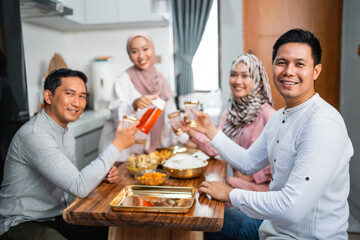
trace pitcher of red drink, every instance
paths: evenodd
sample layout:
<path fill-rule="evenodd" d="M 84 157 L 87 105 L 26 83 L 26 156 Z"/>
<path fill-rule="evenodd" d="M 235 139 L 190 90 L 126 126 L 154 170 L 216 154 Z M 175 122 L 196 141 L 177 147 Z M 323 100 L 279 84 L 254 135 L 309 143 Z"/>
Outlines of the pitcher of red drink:
<path fill-rule="evenodd" d="M 159 98 L 158 99 L 154 99 L 152 102 L 152 104 L 147 110 L 144 115 L 140 118 L 140 122 L 137 126 L 137 129 L 141 131 L 146 134 L 149 134 L 150 131 L 153 126 L 160 115 L 165 106 L 166 102 L 163 100 Z"/>

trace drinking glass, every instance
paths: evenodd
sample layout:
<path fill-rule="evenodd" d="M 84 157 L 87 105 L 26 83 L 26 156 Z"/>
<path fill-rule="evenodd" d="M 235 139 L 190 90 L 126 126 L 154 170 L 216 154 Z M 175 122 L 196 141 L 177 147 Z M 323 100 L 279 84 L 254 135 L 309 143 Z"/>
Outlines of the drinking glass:
<path fill-rule="evenodd" d="M 135 143 L 134 145 L 135 149 L 135 153 L 139 155 L 145 153 L 146 142 L 147 136 L 146 134 L 140 131 L 137 131 L 135 134 Z"/>
<path fill-rule="evenodd" d="M 196 114 L 194 114 L 198 111 L 199 107 L 199 101 L 197 100 L 186 100 L 188 101 L 184 101 L 184 110 L 188 119 L 188 124 L 186 124 L 190 127 L 195 127 L 197 126 L 195 121 L 196 119 Z"/>
<path fill-rule="evenodd" d="M 132 114 L 127 114 L 129 115 L 124 115 L 122 121 L 123 119 L 123 124 L 122 128 L 124 129 L 128 127 L 133 124 L 133 123 L 137 121 L 137 118 Z"/>
<path fill-rule="evenodd" d="M 180 116 L 180 111 L 178 111 L 168 114 L 169 122 L 175 130 L 175 134 L 178 136 L 184 133 L 182 129 L 181 117 Z"/>

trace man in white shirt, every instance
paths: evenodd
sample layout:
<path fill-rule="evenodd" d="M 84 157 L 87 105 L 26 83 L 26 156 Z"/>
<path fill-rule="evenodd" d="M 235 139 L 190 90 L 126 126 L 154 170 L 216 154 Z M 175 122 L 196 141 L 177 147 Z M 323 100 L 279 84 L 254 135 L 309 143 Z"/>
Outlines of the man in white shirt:
<path fill-rule="evenodd" d="M 286 107 L 277 111 L 266 125 L 261 135 L 249 149 L 245 149 L 234 143 L 213 125 L 207 115 L 199 112 L 197 122 L 199 126 L 197 130 L 206 134 L 225 160 L 246 175 L 253 174 L 270 163 L 272 169 L 273 177 L 269 187 L 269 192 L 256 192 L 239 189 L 234 189 L 221 182 L 203 182 L 199 188 L 199 192 L 208 194 L 217 200 L 230 201 L 234 208 L 226 210 L 223 228 L 220 233 L 208 234 L 209 238 L 222 239 L 229 237 L 238 239 L 242 237 L 236 235 L 236 218 L 226 217 L 240 211 L 253 218 L 264 219 L 259 229 L 259 239 L 347 239 L 348 218 L 349 214 L 347 199 L 349 192 L 349 161 L 353 154 L 352 144 L 348 136 L 345 124 L 339 112 L 322 99 L 314 90 L 314 84 L 322 69 L 321 60 L 321 48 L 318 39 L 310 32 L 299 29 L 292 29 L 284 34 L 278 39 L 273 47 L 273 78 L 274 84 L 285 100 Z"/>

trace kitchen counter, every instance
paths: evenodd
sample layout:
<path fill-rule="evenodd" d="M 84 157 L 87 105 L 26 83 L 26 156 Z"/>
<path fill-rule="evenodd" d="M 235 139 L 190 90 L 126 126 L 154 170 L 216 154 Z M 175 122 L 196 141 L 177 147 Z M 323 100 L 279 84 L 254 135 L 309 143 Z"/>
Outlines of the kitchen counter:
<path fill-rule="evenodd" d="M 98 110 L 98 111 L 91 110 L 87 110 L 83 112 L 79 119 L 74 122 L 70 123 L 69 124 L 68 126 L 70 130 L 75 138 L 79 137 L 87 133 L 99 128 L 102 128 L 105 122 L 105 118 L 110 114 L 110 111 L 106 109 L 102 110 Z"/>

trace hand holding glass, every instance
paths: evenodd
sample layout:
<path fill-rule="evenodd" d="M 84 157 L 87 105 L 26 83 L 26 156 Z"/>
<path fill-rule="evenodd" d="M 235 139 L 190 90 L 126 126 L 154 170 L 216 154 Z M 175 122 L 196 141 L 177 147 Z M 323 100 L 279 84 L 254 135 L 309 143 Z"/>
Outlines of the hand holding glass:
<path fill-rule="evenodd" d="M 175 134 L 178 136 L 184 133 L 182 129 L 182 125 L 180 115 L 180 111 L 178 111 L 168 114 L 169 121 L 170 125 L 174 128 Z"/>
<path fill-rule="evenodd" d="M 184 109 L 188 122 L 187 126 L 188 125 L 190 127 L 196 127 L 196 121 L 195 123 L 196 118 L 196 114 L 194 114 L 198 111 L 199 107 L 199 101 L 197 100 L 186 100 L 188 101 L 184 101 Z"/>
<path fill-rule="evenodd" d="M 135 116 L 132 115 L 134 114 L 130 114 L 128 115 L 124 115 L 122 121 L 123 119 L 123 123 L 122 128 L 124 129 L 128 127 L 138 120 Z"/>

